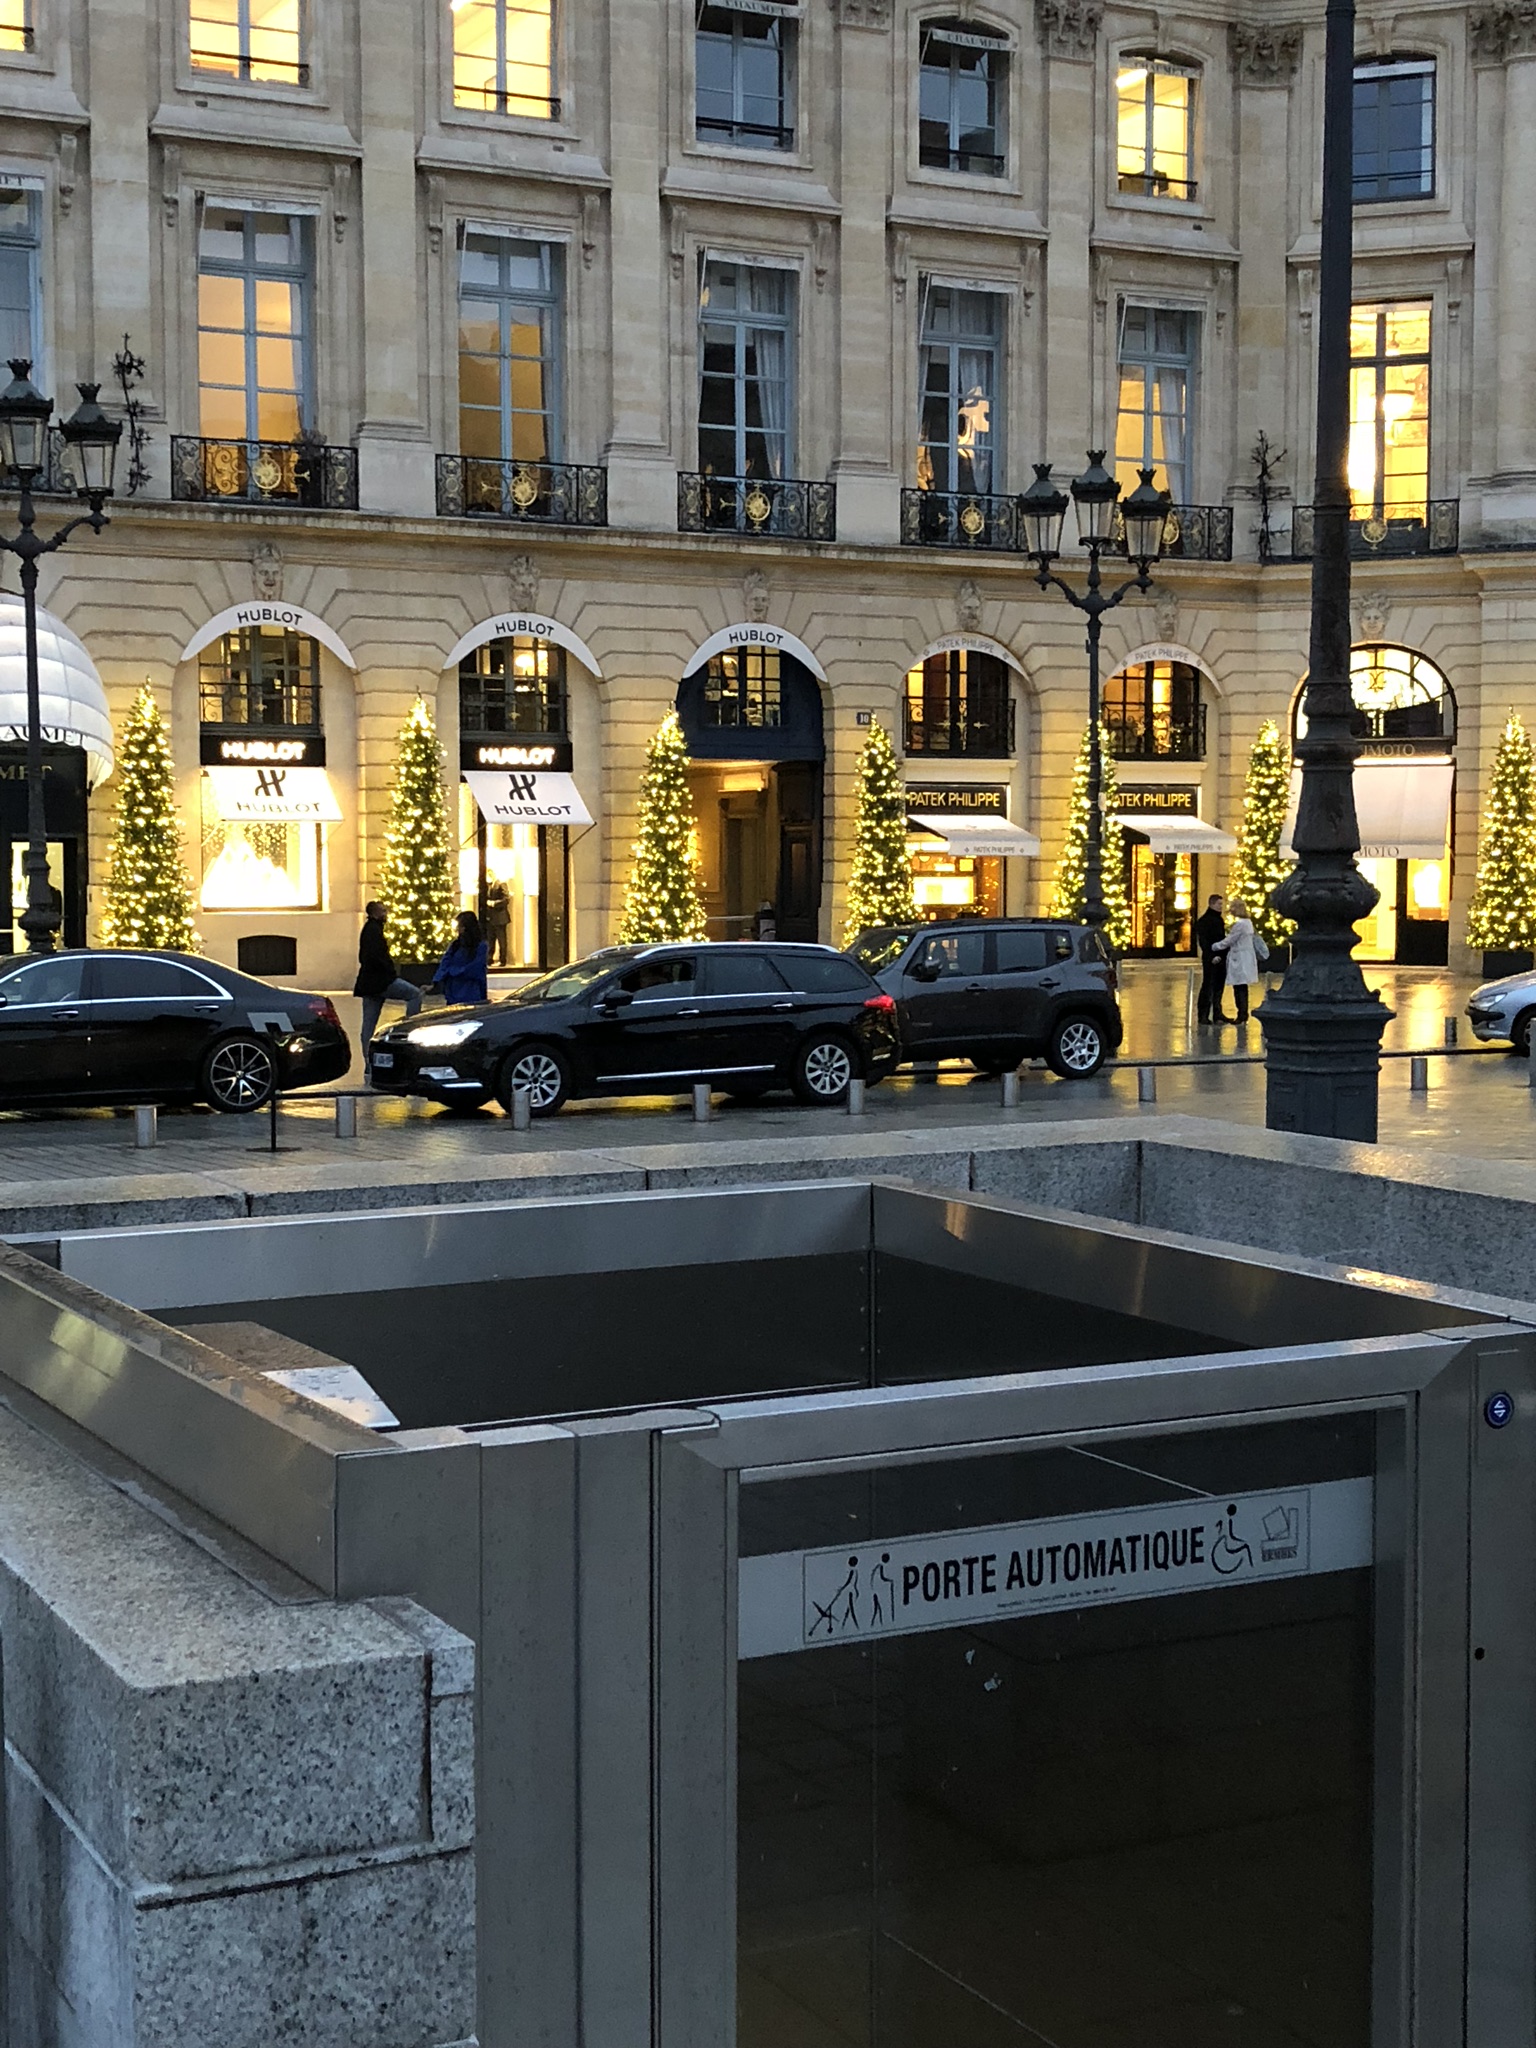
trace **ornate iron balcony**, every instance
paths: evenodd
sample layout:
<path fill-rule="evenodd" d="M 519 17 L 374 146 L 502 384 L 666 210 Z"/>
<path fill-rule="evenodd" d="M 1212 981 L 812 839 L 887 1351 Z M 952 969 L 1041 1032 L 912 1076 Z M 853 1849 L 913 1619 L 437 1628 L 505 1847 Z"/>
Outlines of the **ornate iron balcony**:
<path fill-rule="evenodd" d="M 941 547 L 975 550 L 1016 551 L 1021 547 L 1017 497 L 972 493 L 948 493 L 906 488 L 901 495 L 901 540 L 904 545 Z"/>
<path fill-rule="evenodd" d="M 1163 553 L 1167 558 L 1218 561 L 1231 561 L 1233 544 L 1233 509 L 1229 506 L 1179 505 L 1171 506 L 1164 526 Z M 1116 513 L 1114 540 L 1119 552 L 1125 553 L 1124 518 Z"/>
<path fill-rule="evenodd" d="M 357 453 L 352 447 L 337 447 L 307 436 L 284 442 L 173 436 L 171 443 L 171 496 L 174 500 L 282 504 L 298 509 L 356 510 L 358 505 Z"/>
<path fill-rule="evenodd" d="M 1391 557 L 1458 553 L 1460 545 L 1459 498 L 1400 506 L 1386 505 L 1380 513 L 1350 519 L 1350 552 L 1357 558 Z M 1297 506 L 1292 514 L 1291 559 L 1309 559 L 1313 551 L 1314 518 L 1312 506 Z"/>
<path fill-rule="evenodd" d="M 1015 704 L 1011 701 L 996 707 L 992 715 L 964 705 L 956 716 L 945 714 L 929 716 L 919 707 L 909 703 L 904 708 L 904 753 L 910 755 L 1001 759 L 1011 757 L 1015 750 Z"/>
<path fill-rule="evenodd" d="M 1111 712 L 1106 719 L 1111 755 L 1120 760 L 1201 761 L 1206 756 L 1206 707 L 1202 704 L 1174 718 L 1166 720 L 1154 718 L 1150 724 L 1116 723 Z"/>
<path fill-rule="evenodd" d="M 787 539 L 829 542 L 836 539 L 836 487 L 833 483 L 790 479 L 756 479 L 681 472 L 678 479 L 678 525 L 681 532 L 727 531 Z"/>
<path fill-rule="evenodd" d="M 607 522 L 607 473 L 602 467 L 519 461 L 458 455 L 437 456 L 437 511 L 440 516 L 470 517 L 575 526 L 605 526 Z"/>

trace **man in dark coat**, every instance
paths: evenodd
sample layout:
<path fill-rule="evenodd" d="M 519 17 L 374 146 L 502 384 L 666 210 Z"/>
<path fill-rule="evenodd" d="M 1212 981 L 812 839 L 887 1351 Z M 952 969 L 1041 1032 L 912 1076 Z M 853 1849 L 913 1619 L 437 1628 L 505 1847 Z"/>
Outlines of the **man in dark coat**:
<path fill-rule="evenodd" d="M 1207 907 L 1195 925 L 1195 933 L 1202 957 L 1203 973 L 1198 999 L 1197 1014 L 1200 1025 L 1233 1021 L 1222 1013 L 1223 990 L 1226 984 L 1226 958 L 1213 950 L 1226 934 L 1221 895 L 1214 894 L 1209 897 Z"/>
<path fill-rule="evenodd" d="M 366 906 L 366 914 L 359 941 L 359 969 L 352 994 L 362 999 L 362 1047 L 365 1060 L 385 1002 L 398 1001 L 404 1004 L 407 1018 L 415 1015 L 422 1006 L 422 990 L 399 975 L 390 950 L 386 933 L 387 905 L 371 900 Z"/>

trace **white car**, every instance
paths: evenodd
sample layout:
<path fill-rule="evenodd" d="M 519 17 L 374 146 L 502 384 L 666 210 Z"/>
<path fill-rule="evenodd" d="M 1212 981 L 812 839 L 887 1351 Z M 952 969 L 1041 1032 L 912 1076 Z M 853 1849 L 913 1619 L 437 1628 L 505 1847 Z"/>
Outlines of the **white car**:
<path fill-rule="evenodd" d="M 1475 1038 L 1484 1041 L 1508 1041 L 1515 1052 L 1523 1056 L 1531 1055 L 1533 1026 L 1536 1022 L 1536 971 L 1528 971 L 1486 983 L 1475 991 L 1469 1000 L 1468 1013 Z"/>

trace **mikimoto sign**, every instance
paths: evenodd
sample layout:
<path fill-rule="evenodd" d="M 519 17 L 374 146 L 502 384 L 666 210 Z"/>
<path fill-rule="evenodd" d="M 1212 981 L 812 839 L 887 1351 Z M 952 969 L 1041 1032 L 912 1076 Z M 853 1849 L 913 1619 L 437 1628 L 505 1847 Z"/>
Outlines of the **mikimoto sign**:
<path fill-rule="evenodd" d="M 748 1658 L 999 1621 L 1053 1611 L 1111 1604 L 1363 1567 L 1372 1562 L 1373 1481 L 1360 1477 L 1286 1489 L 1188 1500 L 743 1559 L 740 1566 L 739 1655 Z"/>

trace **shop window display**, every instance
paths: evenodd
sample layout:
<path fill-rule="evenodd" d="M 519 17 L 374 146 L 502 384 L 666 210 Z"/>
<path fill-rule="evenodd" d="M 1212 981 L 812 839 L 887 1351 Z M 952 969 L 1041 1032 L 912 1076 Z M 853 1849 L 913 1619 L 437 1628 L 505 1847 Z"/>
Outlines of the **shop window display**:
<path fill-rule="evenodd" d="M 322 909 L 324 862 L 321 826 L 307 822 L 282 820 L 235 822 L 221 818 L 206 783 L 203 790 L 201 907 L 206 910 Z"/>
<path fill-rule="evenodd" d="M 204 735 L 318 740 L 320 733 L 319 646 L 313 639 L 279 627 L 243 628 L 212 643 L 199 660 L 200 724 Z M 215 911 L 322 909 L 325 901 L 325 847 L 323 826 L 306 818 L 225 818 L 221 813 L 215 788 L 205 776 L 202 787 L 200 908 Z"/>
<path fill-rule="evenodd" d="M 1164 954 L 1193 952 L 1193 926 L 1196 891 L 1196 856 L 1189 853 L 1158 853 L 1148 846 L 1132 844 L 1127 846 L 1131 924 L 1131 949 L 1137 953 Z"/>

